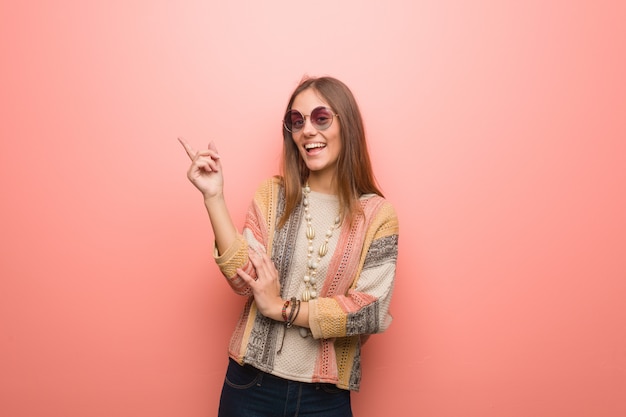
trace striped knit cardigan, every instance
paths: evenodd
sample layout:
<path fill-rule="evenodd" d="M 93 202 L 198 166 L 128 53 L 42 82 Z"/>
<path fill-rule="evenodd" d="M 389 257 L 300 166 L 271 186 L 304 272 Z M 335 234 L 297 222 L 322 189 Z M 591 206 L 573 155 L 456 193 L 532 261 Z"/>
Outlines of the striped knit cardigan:
<path fill-rule="evenodd" d="M 389 307 L 393 287 L 398 249 L 398 221 L 393 206 L 380 196 L 368 195 L 360 199 L 363 214 L 357 216 L 353 224 L 343 226 L 318 298 L 309 302 L 309 325 L 314 339 L 320 344 L 313 375 L 307 376 L 309 382 L 333 383 L 340 388 L 359 391 L 361 376 L 360 356 L 362 344 L 369 335 L 386 330 L 390 323 Z M 248 211 L 243 231 L 232 246 L 221 255 L 214 253 L 216 262 L 230 285 L 237 294 L 249 297 L 232 336 L 229 348 L 229 356 L 241 364 L 246 363 L 271 374 L 283 323 L 263 317 L 257 310 L 249 287 L 235 272 L 240 266 L 253 276 L 254 270 L 248 258 L 248 247 L 254 245 L 270 254 L 279 274 L 281 283 L 285 281 L 292 262 L 305 262 L 300 259 L 292 259 L 294 242 L 304 211 L 300 204 L 282 228 L 277 228 L 277 223 L 284 211 L 285 197 L 280 178 L 272 177 L 261 184 Z M 367 292 L 375 287 L 378 298 Z"/>

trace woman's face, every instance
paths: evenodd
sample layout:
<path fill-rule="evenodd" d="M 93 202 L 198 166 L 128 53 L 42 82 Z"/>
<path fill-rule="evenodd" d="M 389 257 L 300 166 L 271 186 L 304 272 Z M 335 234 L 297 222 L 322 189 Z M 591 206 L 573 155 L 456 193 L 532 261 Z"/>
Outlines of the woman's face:
<path fill-rule="evenodd" d="M 336 170 L 336 164 L 342 149 L 340 133 L 340 121 L 338 116 L 333 116 L 333 120 L 330 126 L 323 130 L 318 130 L 311 122 L 310 114 L 316 108 L 322 106 L 330 108 L 330 106 L 314 89 L 310 88 L 296 95 L 291 108 L 298 111 L 305 116 L 305 120 L 303 128 L 299 132 L 292 133 L 292 137 L 306 165 L 310 171 L 310 175 L 309 179 L 326 180 L 330 182 L 334 175 Z M 336 109 L 331 109 L 334 114 Z"/>

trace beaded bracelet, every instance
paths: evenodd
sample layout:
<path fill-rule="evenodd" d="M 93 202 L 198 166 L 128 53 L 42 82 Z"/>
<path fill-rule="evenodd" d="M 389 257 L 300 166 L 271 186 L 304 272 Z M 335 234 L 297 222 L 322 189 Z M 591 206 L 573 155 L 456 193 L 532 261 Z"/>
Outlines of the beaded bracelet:
<path fill-rule="evenodd" d="M 288 318 L 286 321 L 287 326 L 289 327 L 289 326 L 292 321 L 295 310 L 296 305 L 297 301 L 295 297 L 292 297 L 290 301 L 291 307 L 290 313 Z"/>
<path fill-rule="evenodd" d="M 282 308 L 282 317 L 285 323 L 286 321 L 286 324 L 289 320 L 288 315 L 287 317 L 286 311 L 289 306 L 291 302 L 290 300 L 286 300 Z"/>

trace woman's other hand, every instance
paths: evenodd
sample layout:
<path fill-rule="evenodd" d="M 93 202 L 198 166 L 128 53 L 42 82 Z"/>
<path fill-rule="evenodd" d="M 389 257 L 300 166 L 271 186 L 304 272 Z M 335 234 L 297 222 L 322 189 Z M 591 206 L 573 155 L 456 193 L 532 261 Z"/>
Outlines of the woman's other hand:
<path fill-rule="evenodd" d="M 242 269 L 237 270 L 239 276 L 246 281 L 252 290 L 256 305 L 260 313 L 267 317 L 277 320 L 282 320 L 282 308 L 284 301 L 281 297 L 280 293 L 281 289 L 278 272 L 274 264 L 268 255 L 264 253 L 260 253 L 250 249 L 249 252 L 249 257 L 256 272 L 256 277 L 249 275 Z"/>

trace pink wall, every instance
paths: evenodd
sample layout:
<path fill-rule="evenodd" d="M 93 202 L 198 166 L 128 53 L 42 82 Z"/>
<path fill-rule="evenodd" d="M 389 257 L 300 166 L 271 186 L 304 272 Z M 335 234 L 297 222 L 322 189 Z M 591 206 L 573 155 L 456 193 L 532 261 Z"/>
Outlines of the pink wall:
<path fill-rule="evenodd" d="M 227 2 L 127 0 L 93 2 L 62 0 L 53 2 L 3 2 L 0 6 L 0 138 L 1 241 L 0 262 L 0 415 L 13 417 L 210 416 L 215 411 L 226 362 L 226 344 L 241 303 L 222 282 L 210 258 L 211 232 L 199 195 L 185 179 L 188 162 L 175 137 L 182 135 L 198 147 L 215 138 L 226 166 L 228 198 L 239 224 L 257 182 L 276 172 L 280 145 L 280 118 L 289 94 L 303 74 L 333 74 L 351 85 L 364 110 L 377 177 L 401 216 L 401 244 L 392 328 L 365 346 L 363 390 L 353 398 L 357 416 L 415 415 L 433 417 L 626 416 L 626 31 L 623 1 L 405 1 Z"/>

